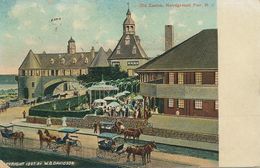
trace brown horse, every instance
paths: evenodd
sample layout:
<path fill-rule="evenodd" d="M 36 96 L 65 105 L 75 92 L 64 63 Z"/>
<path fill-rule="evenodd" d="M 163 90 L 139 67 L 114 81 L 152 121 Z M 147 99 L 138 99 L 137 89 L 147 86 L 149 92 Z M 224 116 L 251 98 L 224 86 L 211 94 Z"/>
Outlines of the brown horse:
<path fill-rule="evenodd" d="M 125 130 L 124 133 L 124 139 L 126 142 L 126 138 L 129 138 L 133 137 L 134 142 L 136 137 L 138 140 L 140 136 L 143 132 L 141 128 L 129 128 Z"/>
<path fill-rule="evenodd" d="M 15 132 L 14 132 L 12 136 L 14 140 L 14 145 L 16 145 L 16 142 L 18 138 L 19 140 L 20 146 L 23 146 L 24 134 L 22 131 L 17 131 Z"/>
<path fill-rule="evenodd" d="M 49 137 L 45 136 L 41 130 L 38 130 L 37 134 L 39 134 L 40 144 L 40 149 L 42 149 L 43 143 L 44 142 L 48 143 L 47 144 L 46 148 L 47 147 L 50 148 L 51 146 L 50 147 L 51 143 L 51 139 Z"/>
<path fill-rule="evenodd" d="M 45 129 L 44 132 L 45 135 L 51 139 L 49 140 L 55 140 L 59 138 L 59 137 L 55 135 L 51 135 L 47 129 Z"/>
<path fill-rule="evenodd" d="M 155 147 L 156 150 L 157 147 L 154 141 L 150 143 L 145 146 L 143 147 L 145 147 L 146 155 L 147 163 L 151 162 L 151 153 Z"/>
<path fill-rule="evenodd" d="M 142 159 L 142 164 L 144 165 L 146 164 L 146 160 L 145 158 L 146 154 L 145 149 L 144 147 L 130 146 L 131 147 L 127 147 L 125 151 L 128 153 L 127 157 L 127 161 L 130 161 L 130 155 L 133 154 L 133 161 L 135 161 L 135 155 L 140 155 Z"/>

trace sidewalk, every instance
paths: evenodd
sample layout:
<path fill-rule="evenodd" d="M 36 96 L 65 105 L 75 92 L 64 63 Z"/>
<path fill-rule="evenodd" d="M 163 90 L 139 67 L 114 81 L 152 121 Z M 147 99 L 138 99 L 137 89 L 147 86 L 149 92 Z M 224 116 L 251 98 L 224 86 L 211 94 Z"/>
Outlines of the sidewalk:
<path fill-rule="evenodd" d="M 157 143 L 180 146 L 207 150 L 218 151 L 218 144 L 202 142 L 195 141 L 191 141 L 178 139 L 168 138 L 153 136 L 145 135 L 141 135 L 140 138 L 140 140 L 147 141 L 154 141 Z M 44 124 L 38 124 L 26 123 L 24 118 L 19 120 L 12 121 L 15 126 L 21 127 L 25 127 L 39 129 L 48 129 L 53 131 L 57 131 L 57 130 L 62 127 L 59 125 L 54 125 L 50 127 L 48 127 Z M 94 136 L 97 136 L 97 134 L 93 133 L 93 129 L 82 128 L 78 128 L 81 129 L 76 133 L 78 134 Z"/>

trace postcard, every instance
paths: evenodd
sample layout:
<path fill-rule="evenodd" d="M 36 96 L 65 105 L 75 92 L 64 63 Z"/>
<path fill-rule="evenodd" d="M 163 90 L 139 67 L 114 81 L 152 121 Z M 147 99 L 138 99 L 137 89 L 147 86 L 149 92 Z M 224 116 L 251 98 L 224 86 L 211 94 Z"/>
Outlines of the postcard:
<path fill-rule="evenodd" d="M 111 167 L 184 167 L 188 166 L 203 167 L 218 167 L 220 159 L 219 136 L 219 43 L 220 34 L 217 17 L 217 0 L 135 0 L 131 1 L 123 0 L 84 0 L 37 0 L 0 0 L 0 18 L 1 22 L 0 35 L 0 128 L 1 132 L 0 151 L 0 167 Z"/>

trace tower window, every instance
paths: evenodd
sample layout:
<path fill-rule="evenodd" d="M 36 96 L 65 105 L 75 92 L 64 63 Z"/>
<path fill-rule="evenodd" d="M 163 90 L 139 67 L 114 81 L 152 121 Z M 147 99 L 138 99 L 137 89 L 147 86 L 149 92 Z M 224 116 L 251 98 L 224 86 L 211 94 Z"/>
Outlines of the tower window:
<path fill-rule="evenodd" d="M 120 44 L 117 48 L 117 54 L 120 54 Z"/>
<path fill-rule="evenodd" d="M 136 46 L 134 45 L 132 50 L 132 54 L 136 54 Z"/>
<path fill-rule="evenodd" d="M 125 39 L 125 45 L 129 45 L 130 43 L 130 38 L 128 34 Z"/>

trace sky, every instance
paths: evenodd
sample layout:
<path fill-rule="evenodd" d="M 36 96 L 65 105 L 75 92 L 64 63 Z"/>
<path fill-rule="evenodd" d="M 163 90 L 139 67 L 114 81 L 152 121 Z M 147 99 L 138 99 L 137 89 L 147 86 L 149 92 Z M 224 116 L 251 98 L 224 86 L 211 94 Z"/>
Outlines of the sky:
<path fill-rule="evenodd" d="M 216 13 L 216 0 L 124 0 L 0 0 L 0 74 L 17 74 L 18 69 L 30 49 L 35 53 L 41 53 L 44 51 L 47 53 L 55 53 L 66 52 L 67 48 L 67 42 L 71 36 L 76 42 L 77 52 L 89 51 L 93 45 L 96 51 L 102 46 L 106 50 L 110 48 L 113 50 L 122 35 L 123 28 L 122 25 L 125 18 L 128 7 L 127 3 L 129 2 L 130 10 L 136 25 L 136 34 L 140 36 L 141 40 L 141 44 L 149 57 L 154 57 L 164 52 L 164 26 L 168 24 L 173 24 L 174 28 L 174 45 L 178 44 L 202 30 L 205 29 L 217 28 Z M 59 18 L 58 20 L 50 21 L 55 18 Z"/>

